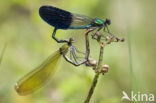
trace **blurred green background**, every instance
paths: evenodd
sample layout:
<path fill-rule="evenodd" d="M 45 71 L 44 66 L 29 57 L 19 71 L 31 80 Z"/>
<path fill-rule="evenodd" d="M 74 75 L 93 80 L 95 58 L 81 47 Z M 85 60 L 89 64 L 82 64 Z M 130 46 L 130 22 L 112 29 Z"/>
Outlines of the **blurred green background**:
<path fill-rule="evenodd" d="M 70 11 L 74 13 L 77 13 L 89 16 L 94 18 L 96 17 L 105 20 L 106 18 L 110 18 L 112 23 L 110 28 L 113 33 L 120 37 L 123 37 L 127 40 L 123 43 L 113 43 L 105 48 L 104 57 L 104 63 L 110 66 L 109 72 L 100 78 L 90 103 L 121 103 L 122 91 L 126 91 L 129 95 L 132 87 L 136 92 L 156 94 L 156 58 L 156 33 L 155 29 L 156 25 L 156 12 L 155 14 L 156 6 L 156 0 L 0 0 L 0 55 L 5 44 L 7 43 L 7 47 L 2 61 L 0 65 L 0 103 L 83 103 L 86 97 L 94 75 L 94 71 L 90 68 L 83 66 L 75 67 L 67 62 L 62 58 L 57 67 L 57 71 L 50 82 L 45 86 L 31 95 L 25 96 L 18 96 L 14 89 L 14 84 L 23 76 L 37 66 L 52 53 L 57 50 L 62 45 L 55 42 L 51 37 L 51 35 L 53 28 L 42 20 L 39 16 L 38 11 L 40 6 L 45 5 L 50 5 Z M 74 37 L 79 49 L 80 45 L 84 45 L 83 34 L 85 30 L 70 30 L 66 31 L 60 30 L 56 33 L 58 38 L 65 38 Z M 92 40 L 91 43 L 91 56 L 97 59 L 98 58 L 99 48 L 97 43 Z M 132 68 L 130 68 L 130 58 L 132 61 Z M 133 55 L 128 55 L 130 50 Z"/>

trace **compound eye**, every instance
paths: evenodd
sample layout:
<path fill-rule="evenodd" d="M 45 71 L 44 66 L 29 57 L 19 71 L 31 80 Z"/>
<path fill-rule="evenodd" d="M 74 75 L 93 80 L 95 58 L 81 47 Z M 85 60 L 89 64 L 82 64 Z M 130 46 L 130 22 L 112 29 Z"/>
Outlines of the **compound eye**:
<path fill-rule="evenodd" d="M 111 24 L 111 20 L 110 19 L 106 19 L 106 24 L 110 25 Z"/>

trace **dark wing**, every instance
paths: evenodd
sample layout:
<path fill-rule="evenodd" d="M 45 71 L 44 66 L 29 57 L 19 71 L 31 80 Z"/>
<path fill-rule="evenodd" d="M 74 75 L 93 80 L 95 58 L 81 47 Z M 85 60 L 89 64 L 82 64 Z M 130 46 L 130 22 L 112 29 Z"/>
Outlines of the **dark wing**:
<path fill-rule="evenodd" d="M 51 6 L 42 6 L 41 8 L 40 6 L 39 13 L 42 19 L 48 23 L 49 24 L 55 27 L 55 28 L 62 29 L 67 29 L 70 25 L 72 21 L 72 16 L 70 12 L 64 10 Z"/>
<path fill-rule="evenodd" d="M 49 24 L 55 27 L 55 28 L 62 29 L 74 28 L 79 29 L 84 27 L 85 29 L 85 26 L 90 25 L 93 20 L 93 19 L 83 15 L 77 14 L 73 14 L 67 11 L 51 6 L 42 6 L 41 8 L 40 6 L 39 13 L 42 19 L 48 23 Z"/>

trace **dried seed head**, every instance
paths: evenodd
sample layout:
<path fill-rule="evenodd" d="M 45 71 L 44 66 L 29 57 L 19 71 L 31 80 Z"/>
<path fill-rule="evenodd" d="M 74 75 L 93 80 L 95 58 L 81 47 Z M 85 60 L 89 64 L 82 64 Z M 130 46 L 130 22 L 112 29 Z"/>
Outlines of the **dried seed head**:
<path fill-rule="evenodd" d="M 126 40 L 123 38 L 122 37 L 121 42 L 124 42 Z"/>
<path fill-rule="evenodd" d="M 108 36 L 107 35 L 106 40 L 109 40 L 111 38 Z"/>
<path fill-rule="evenodd" d="M 96 34 L 99 38 L 100 37 L 103 35 L 99 32 L 96 32 Z"/>
<path fill-rule="evenodd" d="M 101 73 L 107 73 L 109 68 L 109 65 L 105 64 L 103 64 L 102 67 L 101 71 L 103 72 Z"/>
<path fill-rule="evenodd" d="M 91 58 L 89 58 L 88 61 L 91 66 L 96 66 L 97 65 L 97 61 Z"/>

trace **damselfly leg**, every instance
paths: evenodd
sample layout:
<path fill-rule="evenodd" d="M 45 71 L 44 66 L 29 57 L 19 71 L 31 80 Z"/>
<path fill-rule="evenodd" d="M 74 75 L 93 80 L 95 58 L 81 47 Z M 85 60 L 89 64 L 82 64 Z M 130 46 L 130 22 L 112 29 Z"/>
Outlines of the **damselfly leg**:
<path fill-rule="evenodd" d="M 64 52 L 63 56 L 65 59 L 67 61 L 72 64 L 76 66 L 78 66 L 87 62 L 89 57 L 90 50 L 89 45 L 89 41 L 88 34 L 93 31 L 95 30 L 93 29 L 87 29 L 87 31 L 85 33 L 85 39 L 86 43 L 85 46 L 86 44 L 85 51 L 86 52 L 79 51 L 73 44 L 73 40 L 74 39 L 70 38 L 68 44 L 69 46 L 67 51 L 65 52 Z"/>

